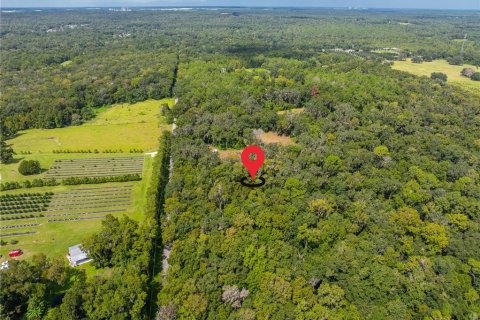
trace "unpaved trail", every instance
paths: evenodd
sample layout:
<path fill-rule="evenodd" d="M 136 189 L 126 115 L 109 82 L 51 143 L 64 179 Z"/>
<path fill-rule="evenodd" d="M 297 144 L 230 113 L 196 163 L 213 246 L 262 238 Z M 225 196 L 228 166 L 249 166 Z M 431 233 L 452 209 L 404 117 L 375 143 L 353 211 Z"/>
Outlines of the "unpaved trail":
<path fill-rule="evenodd" d="M 163 249 L 162 262 L 162 277 L 166 277 L 169 266 L 168 259 L 170 255 L 171 249 L 171 243 L 166 243 Z M 173 160 L 172 156 L 170 156 L 169 167 L 169 180 L 168 182 L 170 183 L 172 178 L 173 172 Z M 176 127 L 176 119 L 174 119 L 172 126 L 172 135 Z M 171 220 L 170 219 L 170 216 L 168 212 L 167 211 L 166 216 L 167 221 Z"/>

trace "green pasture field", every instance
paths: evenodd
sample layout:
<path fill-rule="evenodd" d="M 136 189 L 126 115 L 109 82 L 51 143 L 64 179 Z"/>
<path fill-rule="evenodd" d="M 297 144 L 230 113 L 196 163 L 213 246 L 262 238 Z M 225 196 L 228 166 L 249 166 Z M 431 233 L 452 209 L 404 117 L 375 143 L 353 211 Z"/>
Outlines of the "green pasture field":
<path fill-rule="evenodd" d="M 160 100 L 150 100 L 133 104 L 118 104 L 108 107 L 99 108 L 97 115 L 93 120 L 79 126 L 72 126 L 64 128 L 50 129 L 32 129 L 19 132 L 18 136 L 8 141 L 19 156 L 21 152 L 42 153 L 51 153 L 55 150 L 62 149 L 97 149 L 101 151 L 105 149 L 122 149 L 125 153 L 134 148 L 141 149 L 147 152 L 155 151 L 158 146 L 158 139 L 162 130 L 170 128 L 160 116 L 160 106 L 165 103 L 172 105 L 175 99 L 164 99 Z"/>
<path fill-rule="evenodd" d="M 435 60 L 431 62 L 416 63 L 412 63 L 410 58 L 405 61 L 395 61 L 392 67 L 394 69 L 408 72 L 420 76 L 430 76 L 432 72 L 441 72 L 446 74 L 448 83 L 457 85 L 472 92 L 480 93 L 480 81 L 474 81 L 460 74 L 461 70 L 468 67 L 473 68 L 477 71 L 480 71 L 480 69 L 472 65 L 464 64 L 463 66 L 451 65 L 445 60 Z"/>

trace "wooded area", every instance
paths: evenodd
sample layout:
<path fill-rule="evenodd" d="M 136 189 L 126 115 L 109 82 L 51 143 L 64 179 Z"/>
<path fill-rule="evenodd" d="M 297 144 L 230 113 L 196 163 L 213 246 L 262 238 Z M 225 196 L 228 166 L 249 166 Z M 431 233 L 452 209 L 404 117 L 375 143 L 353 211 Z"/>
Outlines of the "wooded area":
<path fill-rule="evenodd" d="M 101 230 L 83 242 L 98 268 L 112 268 L 92 279 L 44 258 L 15 262 L 2 276 L 0 315 L 7 319 L 147 319 L 156 308 L 156 319 L 475 319 L 480 313 L 480 95 L 429 77 L 420 77 L 392 69 L 390 60 L 416 56 L 447 59 L 460 55 L 460 40 L 468 33 L 462 59 L 474 65 L 480 64 L 480 30 L 476 12 L 382 11 L 273 9 L 223 9 L 219 11 L 196 10 L 181 12 L 136 11 L 126 12 L 48 10 L 42 13 L 26 12 L 2 16 L 2 142 L 26 128 L 50 128 L 78 124 L 94 116 L 97 107 L 116 102 L 130 102 L 176 96 L 179 102 L 161 112 L 177 125 L 172 134 L 163 134 L 147 199 L 148 210 L 140 223 L 128 218 L 106 217 Z M 259 173 L 267 183 L 251 190 L 238 182 L 249 173 L 236 158 L 221 158 L 212 149 L 240 150 L 250 144 L 262 145 L 266 160 Z M 259 141 L 253 131 L 259 129 L 292 138 L 293 144 L 283 145 Z M 162 244 L 169 247 L 168 270 L 158 282 L 158 261 L 153 258 Z M 53 303 L 60 287 L 66 289 L 61 301 Z M 399 55 L 377 51 L 386 48 L 398 48 Z M 170 156 L 174 167 L 168 179 Z"/>

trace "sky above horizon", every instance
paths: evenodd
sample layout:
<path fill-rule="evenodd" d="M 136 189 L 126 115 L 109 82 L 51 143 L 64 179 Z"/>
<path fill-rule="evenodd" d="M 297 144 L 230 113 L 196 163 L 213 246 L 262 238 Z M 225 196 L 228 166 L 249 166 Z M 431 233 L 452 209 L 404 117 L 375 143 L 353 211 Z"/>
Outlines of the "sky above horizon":
<path fill-rule="evenodd" d="M 374 8 L 413 8 L 436 9 L 467 9 L 480 10 L 480 0 L 401 0 L 397 1 L 373 0 L 298 0 L 294 2 L 290 0 L 186 0 L 1 0 L 1 7 L 93 7 L 124 6 L 229 6 L 245 6 L 296 7 L 351 7 Z"/>

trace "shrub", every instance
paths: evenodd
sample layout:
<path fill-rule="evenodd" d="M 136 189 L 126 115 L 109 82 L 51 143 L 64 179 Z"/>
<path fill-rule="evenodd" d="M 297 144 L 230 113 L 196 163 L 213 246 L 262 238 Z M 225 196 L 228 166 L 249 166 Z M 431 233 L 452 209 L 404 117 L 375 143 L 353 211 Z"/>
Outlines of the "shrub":
<path fill-rule="evenodd" d="M 422 57 L 420 56 L 416 56 L 414 57 L 413 57 L 411 61 L 413 62 L 411 63 L 422 63 L 424 61 Z"/>
<path fill-rule="evenodd" d="M 480 72 L 475 72 L 471 77 L 470 79 L 476 81 L 480 81 Z"/>
<path fill-rule="evenodd" d="M 462 65 L 463 63 L 463 58 L 460 56 L 456 56 L 452 57 L 448 59 L 447 60 L 449 64 L 454 65 Z"/>
<path fill-rule="evenodd" d="M 37 174 L 41 172 L 41 169 L 39 161 L 35 160 L 23 160 L 20 164 L 18 170 L 22 175 L 28 175 Z"/>
<path fill-rule="evenodd" d="M 441 82 L 446 82 L 448 77 L 447 76 L 446 74 L 439 72 L 434 72 L 432 73 L 431 74 L 431 79 L 438 80 L 443 81 Z"/>

